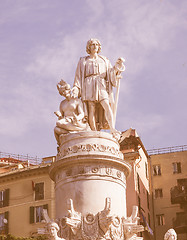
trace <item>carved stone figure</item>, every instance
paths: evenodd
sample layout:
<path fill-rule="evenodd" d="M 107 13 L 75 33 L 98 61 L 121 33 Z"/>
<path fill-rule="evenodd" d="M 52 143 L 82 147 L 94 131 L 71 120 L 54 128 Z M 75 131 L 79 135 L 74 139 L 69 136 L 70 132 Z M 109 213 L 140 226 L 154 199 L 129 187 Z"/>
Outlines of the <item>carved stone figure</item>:
<path fill-rule="evenodd" d="M 47 230 L 48 228 L 49 235 L 49 239 L 52 240 L 65 240 L 62 238 L 58 237 L 57 233 L 58 233 L 60 229 L 57 223 L 53 222 L 49 222 L 51 223 L 48 223 Z"/>
<path fill-rule="evenodd" d="M 91 213 L 89 213 L 85 216 L 84 216 L 82 221 L 81 228 L 81 233 L 84 240 L 97 240 L 99 236 L 99 227 L 98 218 L 98 214 L 95 215 Z"/>
<path fill-rule="evenodd" d="M 54 132 L 57 142 L 58 145 L 60 145 L 59 138 L 60 135 L 75 131 L 81 131 L 90 129 L 86 121 L 83 109 L 82 101 L 80 99 L 76 98 L 71 94 L 71 90 L 70 85 L 65 82 L 65 81 L 61 80 L 57 85 L 57 89 L 58 89 L 60 95 L 64 96 L 66 98 L 60 104 L 59 111 L 55 112 L 58 118 L 58 122 L 57 120 L 56 125 Z"/>
<path fill-rule="evenodd" d="M 124 71 L 123 59 L 121 58 L 118 59 L 114 67 L 112 67 L 110 61 L 105 57 L 97 54 L 101 51 L 101 45 L 98 39 L 90 39 L 87 43 L 86 50 L 89 55 L 85 57 L 80 58 L 76 71 L 74 83 L 74 86 L 72 90 L 75 96 L 80 96 L 84 104 L 84 108 L 85 112 L 88 117 L 89 123 L 92 130 L 109 129 L 115 138 L 119 138 L 120 133 L 115 129 L 115 125 L 114 112 L 116 111 L 116 107 L 114 102 L 113 95 L 112 87 L 116 87 L 121 76 L 121 72 Z"/>
<path fill-rule="evenodd" d="M 65 218 L 66 225 L 70 227 L 72 231 L 72 232 L 75 236 L 80 228 L 81 224 L 81 214 L 75 211 L 73 206 L 73 202 L 72 199 L 69 199 L 67 204 L 68 210 L 68 217 Z"/>
<path fill-rule="evenodd" d="M 170 229 L 165 233 L 164 238 L 164 240 L 177 240 L 177 235 L 174 229 Z"/>
<path fill-rule="evenodd" d="M 137 214 L 138 216 L 138 208 L 137 206 L 133 206 L 133 208 L 132 215 L 126 219 L 124 217 L 123 219 L 123 223 L 124 233 L 125 239 L 129 240 L 138 239 L 144 239 L 140 237 L 137 237 L 137 233 L 144 231 L 144 227 L 142 225 L 138 225 L 139 216 L 138 218 Z"/>
<path fill-rule="evenodd" d="M 138 211 L 138 207 L 136 206 L 133 207 L 133 211 L 131 217 L 125 219 L 125 218 L 110 214 L 111 208 L 111 199 L 106 197 L 105 208 L 96 214 L 88 213 L 84 215 L 74 210 L 73 204 L 73 200 L 69 199 L 67 203 L 68 212 L 68 216 L 58 220 L 64 224 L 60 224 L 61 230 L 61 234 L 66 240 L 70 239 L 75 240 L 79 239 L 80 240 L 95 240 L 100 239 L 105 240 L 141 240 L 144 238 L 137 237 L 137 233 L 144 231 L 144 227 L 137 224 L 139 218 L 137 217 Z M 51 226 L 56 227 L 57 233 L 59 230 L 58 225 L 55 223 Z M 48 217 L 47 212 L 45 215 Z M 49 218 L 44 217 L 48 220 Z M 53 233 L 53 228 L 51 232 Z"/>
<path fill-rule="evenodd" d="M 111 214 L 110 216 L 111 204 L 111 200 L 110 198 L 106 198 L 105 206 L 104 211 L 103 209 L 100 213 L 99 211 L 99 225 L 105 235 L 107 231 L 108 231 L 109 227 L 111 224 L 113 220 L 113 216 Z"/>

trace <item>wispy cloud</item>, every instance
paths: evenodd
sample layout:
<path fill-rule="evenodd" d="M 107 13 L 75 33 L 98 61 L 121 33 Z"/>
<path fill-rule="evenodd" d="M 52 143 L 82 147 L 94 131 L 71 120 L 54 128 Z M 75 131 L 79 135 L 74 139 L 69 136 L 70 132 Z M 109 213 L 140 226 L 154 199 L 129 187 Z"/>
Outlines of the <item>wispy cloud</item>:
<path fill-rule="evenodd" d="M 78 46 L 82 46 L 81 41 L 85 44 L 87 39 L 91 37 L 96 37 L 100 38 L 103 45 L 104 53 L 114 62 L 118 56 L 122 55 L 128 58 L 127 64 L 129 65 L 129 73 L 135 75 L 144 68 L 149 61 L 149 56 L 151 52 L 168 50 L 177 36 L 178 27 L 186 26 L 186 21 L 184 18 L 184 7 L 179 11 L 172 3 L 166 2 L 160 2 L 156 3 L 146 2 L 142 4 L 137 1 L 131 4 L 123 1 L 112 1 L 106 4 L 102 1 L 98 0 L 93 5 L 90 1 L 86 1 L 87 6 L 85 8 L 90 14 L 89 18 L 86 13 L 85 22 L 79 28 L 69 34 L 64 34 L 64 32 L 47 45 L 43 45 L 38 49 L 34 59 L 27 69 L 36 73 L 37 72 L 42 75 L 46 74 L 47 75 L 56 77 L 62 73 L 62 69 L 65 75 L 72 76 L 71 72 L 75 72 L 75 62 L 81 54 L 85 54 Z"/>

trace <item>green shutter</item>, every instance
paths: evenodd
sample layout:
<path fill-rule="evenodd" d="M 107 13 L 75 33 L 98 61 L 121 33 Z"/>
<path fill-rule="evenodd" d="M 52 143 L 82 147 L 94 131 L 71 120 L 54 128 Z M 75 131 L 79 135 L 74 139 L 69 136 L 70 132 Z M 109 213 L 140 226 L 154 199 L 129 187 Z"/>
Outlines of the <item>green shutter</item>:
<path fill-rule="evenodd" d="M 49 216 L 48 211 L 48 204 L 44 204 L 46 205 L 43 205 L 43 209 L 46 209 L 47 211 L 47 213 Z M 44 217 L 42 213 L 42 218 L 44 221 Z"/>
<path fill-rule="evenodd" d="M 44 204 L 46 205 L 43 205 L 43 209 L 44 209 L 48 210 L 48 204 Z"/>
<path fill-rule="evenodd" d="M 7 221 L 7 223 L 5 225 L 5 234 L 8 234 L 9 232 L 9 212 L 7 212 L 9 211 L 5 212 L 5 218 Z"/>
<path fill-rule="evenodd" d="M 40 183 L 36 183 L 35 186 L 35 200 L 40 200 L 44 199 L 44 183 L 42 182 Z"/>
<path fill-rule="evenodd" d="M 30 224 L 34 223 L 34 207 L 30 207 Z"/>
<path fill-rule="evenodd" d="M 3 206 L 6 207 L 4 206 L 9 206 L 9 189 L 5 189 L 5 197 Z"/>

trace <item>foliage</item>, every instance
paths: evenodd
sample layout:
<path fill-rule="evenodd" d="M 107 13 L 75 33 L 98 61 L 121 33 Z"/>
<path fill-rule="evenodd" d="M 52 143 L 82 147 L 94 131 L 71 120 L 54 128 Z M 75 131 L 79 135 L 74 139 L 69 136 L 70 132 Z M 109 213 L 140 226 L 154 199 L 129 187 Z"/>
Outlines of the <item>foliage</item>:
<path fill-rule="evenodd" d="M 47 236 L 43 235 L 41 235 L 33 237 L 17 237 L 13 236 L 10 234 L 6 235 L 0 235 L 0 240 L 47 240 L 48 238 Z"/>

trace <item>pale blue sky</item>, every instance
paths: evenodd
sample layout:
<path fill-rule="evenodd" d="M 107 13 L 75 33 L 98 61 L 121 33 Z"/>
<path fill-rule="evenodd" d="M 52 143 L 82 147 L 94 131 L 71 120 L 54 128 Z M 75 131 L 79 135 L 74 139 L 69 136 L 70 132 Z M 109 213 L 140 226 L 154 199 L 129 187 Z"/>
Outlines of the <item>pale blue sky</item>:
<path fill-rule="evenodd" d="M 85 46 L 89 38 L 98 38 L 102 45 L 102 55 L 107 56 L 113 65 L 119 56 L 126 58 L 126 70 L 121 81 L 121 85 L 117 117 L 117 129 L 123 131 L 131 127 L 136 129 L 147 149 L 187 144 L 186 132 L 187 118 L 187 46 L 187 0 L 98 0 L 52 0 L 0 0 L 0 79 L 1 83 L 0 94 L 0 151 L 42 157 L 56 154 L 56 144 L 53 134 L 56 118 L 53 112 L 57 110 L 62 97 L 57 92 L 56 83 L 62 78 L 72 85 L 76 67 L 79 57 L 86 55 Z"/>

